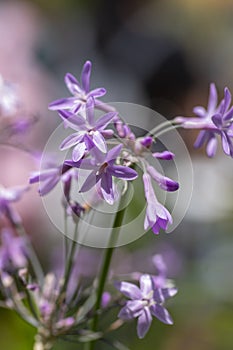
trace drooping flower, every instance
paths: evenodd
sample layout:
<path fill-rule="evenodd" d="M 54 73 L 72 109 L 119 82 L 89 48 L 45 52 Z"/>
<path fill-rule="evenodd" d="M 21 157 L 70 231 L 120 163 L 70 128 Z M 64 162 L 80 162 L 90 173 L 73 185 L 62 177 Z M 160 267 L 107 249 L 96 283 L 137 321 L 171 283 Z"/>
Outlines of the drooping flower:
<path fill-rule="evenodd" d="M 117 282 L 115 285 L 116 288 L 129 299 L 118 315 L 118 317 L 124 320 L 130 320 L 134 318 L 138 318 L 137 325 L 137 332 L 139 339 L 144 338 L 150 327 L 152 320 L 152 315 L 158 319 L 162 322 L 170 325 L 174 323 L 167 309 L 163 307 L 163 304 L 167 298 L 173 297 L 177 292 L 177 288 L 156 288 L 154 284 L 153 280 L 149 274 L 145 274 L 140 277 L 140 288 L 134 284 L 127 282 Z"/>
<path fill-rule="evenodd" d="M 172 224 L 172 218 L 168 210 L 160 203 L 158 201 L 155 195 L 151 181 L 151 177 L 148 173 L 144 173 L 143 175 L 143 179 L 146 201 L 147 199 L 147 206 L 145 219 L 144 224 L 144 230 L 148 230 L 150 227 L 155 234 L 159 234 L 159 230 L 161 229 L 166 230 L 169 224 Z"/>
<path fill-rule="evenodd" d="M 217 135 L 221 135 L 223 149 L 226 154 L 233 156 L 233 148 L 232 143 L 233 131 L 232 127 L 233 119 L 233 106 L 230 108 L 231 102 L 231 94 L 227 86 L 224 90 L 224 97 L 218 105 L 218 99 L 217 92 L 215 84 L 211 83 L 210 86 L 210 91 L 208 105 L 207 109 L 201 106 L 198 106 L 193 109 L 193 112 L 198 116 L 195 118 L 175 117 L 175 122 L 182 124 L 182 127 L 189 129 L 202 129 L 198 135 L 194 145 L 195 148 L 199 148 L 206 144 L 206 152 L 209 157 L 213 157 L 216 153 L 218 141 L 217 139 Z"/>
<path fill-rule="evenodd" d="M 89 99 L 86 106 L 86 119 L 80 115 L 79 117 L 70 113 L 66 111 L 60 111 L 60 116 L 66 121 L 66 125 L 77 131 L 77 132 L 70 135 L 61 143 L 60 149 L 63 150 L 74 147 L 72 154 L 72 159 L 76 162 L 80 160 L 84 155 L 88 151 L 92 149 L 93 147 L 97 147 L 101 152 L 106 153 L 107 151 L 107 146 L 105 141 L 105 137 L 108 136 L 108 137 L 113 135 L 113 130 L 107 130 L 105 129 L 112 120 L 117 114 L 113 112 L 110 112 L 104 115 L 95 121 L 94 118 L 94 108 L 93 99 Z"/>
<path fill-rule="evenodd" d="M 159 187 L 166 191 L 172 192 L 178 190 L 179 186 L 179 184 L 175 181 L 161 174 L 153 167 L 149 165 L 148 167 L 147 165 L 147 170 L 148 172 L 154 180 L 158 183 Z"/>
<path fill-rule="evenodd" d="M 14 202 L 16 202 L 21 199 L 22 196 L 24 192 L 25 192 L 29 189 L 28 186 L 22 186 L 7 188 L 0 186 L 0 216 L 5 215 L 10 221 L 13 225 L 18 225 L 21 221 L 21 220 L 18 213 L 15 211 L 11 205 Z"/>
<path fill-rule="evenodd" d="M 138 175 L 136 171 L 129 167 L 115 164 L 116 160 L 120 154 L 122 147 L 122 143 L 112 148 L 109 152 L 105 154 L 101 153 L 95 153 L 96 157 L 91 159 L 82 159 L 78 162 L 74 162 L 69 160 L 65 161 L 67 165 L 84 169 L 88 169 L 92 170 L 81 187 L 80 192 L 86 192 L 88 191 L 97 184 L 100 183 L 100 189 L 103 197 L 109 204 L 113 204 L 116 197 L 116 194 L 114 184 L 112 177 L 114 177 L 125 180 L 132 180 L 136 179 Z"/>
<path fill-rule="evenodd" d="M 93 90 L 90 90 L 90 83 L 91 69 L 92 65 L 90 61 L 86 61 L 83 68 L 81 75 L 81 85 L 77 80 L 72 74 L 68 73 L 65 76 L 65 83 L 68 89 L 74 97 L 63 98 L 50 103 L 49 108 L 51 110 L 65 110 L 67 109 L 72 112 L 76 114 L 82 109 L 82 107 L 86 105 L 88 98 L 92 97 L 94 99 L 96 107 L 103 110 L 114 110 L 111 107 L 99 101 L 98 98 L 103 96 L 107 91 L 103 88 L 97 88 Z"/>

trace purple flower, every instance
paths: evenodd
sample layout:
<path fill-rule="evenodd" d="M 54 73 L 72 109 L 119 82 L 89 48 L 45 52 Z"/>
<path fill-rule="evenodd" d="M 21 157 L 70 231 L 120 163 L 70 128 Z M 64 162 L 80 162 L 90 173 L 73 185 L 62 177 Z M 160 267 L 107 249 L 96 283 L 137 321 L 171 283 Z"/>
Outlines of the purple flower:
<path fill-rule="evenodd" d="M 140 288 L 132 283 L 124 282 L 117 282 L 115 285 L 116 288 L 128 298 L 130 299 L 122 309 L 118 315 L 118 317 L 124 320 L 129 320 L 134 318 L 138 318 L 137 327 L 137 332 L 139 339 L 144 338 L 150 327 L 152 320 L 152 315 L 158 319 L 162 322 L 166 324 L 173 324 L 173 321 L 169 313 L 163 306 L 164 301 L 168 298 L 174 296 L 177 292 L 177 288 L 155 288 L 153 280 L 149 274 L 145 274 L 140 277 Z"/>
<path fill-rule="evenodd" d="M 26 245 L 25 240 L 21 237 L 16 237 L 14 236 L 12 231 L 8 229 L 4 229 L 1 234 L 1 239 L 2 243 L 0 247 L 0 271 L 7 271 L 10 269 L 17 269 L 22 268 L 27 266 L 26 249 Z"/>
<path fill-rule="evenodd" d="M 116 115 L 113 111 L 106 114 L 101 117 L 96 121 L 94 119 L 94 106 L 92 101 L 88 102 L 86 108 L 86 119 L 81 116 L 77 116 L 69 112 L 65 111 L 60 111 L 60 116 L 66 121 L 66 125 L 77 131 L 77 132 L 70 135 L 63 141 L 60 147 L 61 151 L 75 146 L 72 153 L 72 157 L 73 161 L 77 162 L 83 157 L 86 152 L 90 150 L 94 147 L 98 148 L 100 152 L 107 153 L 107 146 L 105 140 L 105 136 L 112 136 L 113 132 L 112 130 L 104 130 L 107 126 Z"/>
<path fill-rule="evenodd" d="M 144 228 L 146 231 L 150 226 L 155 234 L 158 234 L 160 229 L 166 230 L 168 226 L 168 225 L 172 223 L 172 218 L 170 214 L 166 208 L 161 204 L 158 201 L 155 195 L 151 181 L 151 177 L 148 173 L 144 173 L 143 176 L 145 195 L 147 202 L 146 217 L 145 215 Z"/>
<path fill-rule="evenodd" d="M 132 180 L 136 179 L 138 175 L 136 171 L 130 167 L 119 165 L 114 164 L 120 153 L 123 145 L 118 145 L 113 148 L 106 154 L 100 153 L 96 153 L 96 158 L 90 159 L 85 159 L 81 160 L 77 163 L 69 160 L 65 161 L 65 164 L 76 167 L 84 169 L 91 169 L 92 171 L 87 178 L 81 187 L 80 192 L 85 192 L 89 191 L 92 187 L 99 183 L 100 183 L 100 190 L 103 197 L 109 204 L 113 204 L 116 197 L 116 193 L 112 177 L 114 177 L 125 180 Z"/>
<path fill-rule="evenodd" d="M 0 186 L 0 216 L 5 215 L 10 221 L 13 225 L 18 225 L 21 221 L 21 220 L 17 212 L 12 209 L 11 203 L 16 202 L 20 200 L 24 192 L 25 192 L 29 189 L 28 186 L 7 188 L 7 189 L 2 186 Z"/>
<path fill-rule="evenodd" d="M 198 106 L 193 109 L 194 112 L 197 116 L 197 118 L 191 118 L 179 117 L 175 118 L 175 121 L 182 124 L 182 127 L 190 129 L 202 129 L 199 134 L 195 142 L 194 147 L 199 148 L 206 144 L 206 152 L 209 157 L 213 157 L 216 153 L 217 147 L 217 135 L 221 135 L 223 149 L 226 154 L 233 156 L 233 147 L 231 138 L 233 137 L 233 131 L 232 127 L 233 117 L 233 107 L 230 108 L 231 100 L 231 94 L 227 86 L 224 90 L 224 97 L 218 106 L 218 98 L 216 89 L 215 84 L 211 83 L 210 86 L 210 91 L 208 105 L 207 109 L 201 106 Z"/>
<path fill-rule="evenodd" d="M 162 255 L 158 254 L 157 254 L 153 256 L 152 260 L 154 265 L 157 270 L 158 274 L 156 276 L 152 276 L 154 284 L 157 288 L 163 288 L 167 287 L 167 281 L 168 283 L 167 276 L 167 267 L 163 258 Z"/>
<path fill-rule="evenodd" d="M 20 104 L 19 99 L 16 93 L 15 88 L 13 85 L 3 80 L 3 79 L 0 74 L 0 116 L 3 117 L 13 116 L 18 110 Z"/>
<path fill-rule="evenodd" d="M 49 108 L 51 110 L 63 110 L 67 109 L 76 114 L 78 113 L 83 106 L 85 106 L 89 97 L 93 98 L 95 102 L 95 106 L 100 109 L 109 110 L 108 106 L 100 102 L 98 98 L 106 94 L 106 90 L 103 88 L 98 88 L 90 91 L 90 83 L 91 67 L 92 65 L 90 61 L 86 61 L 83 67 L 81 75 L 81 85 L 77 80 L 72 74 L 68 73 L 65 76 L 65 83 L 68 89 L 74 97 L 63 98 L 50 103 Z M 111 107 L 110 110 L 114 110 Z"/>
<path fill-rule="evenodd" d="M 38 183 L 39 181 L 39 192 L 40 196 L 43 196 L 47 194 L 61 181 L 63 182 L 64 188 L 64 193 L 66 198 L 68 199 L 70 190 L 71 182 L 72 178 L 77 176 L 75 175 L 77 175 L 71 167 L 67 165 L 61 164 L 63 165 L 50 164 L 49 163 L 48 168 L 42 170 L 36 171 L 31 173 L 29 180 L 30 185 L 31 184 Z"/>

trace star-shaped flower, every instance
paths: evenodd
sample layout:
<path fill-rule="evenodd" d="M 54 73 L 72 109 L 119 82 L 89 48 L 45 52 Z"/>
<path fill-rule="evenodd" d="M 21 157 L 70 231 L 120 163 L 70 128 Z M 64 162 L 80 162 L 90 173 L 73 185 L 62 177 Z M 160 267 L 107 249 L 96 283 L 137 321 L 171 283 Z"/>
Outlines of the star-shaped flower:
<path fill-rule="evenodd" d="M 108 153 L 104 154 L 96 153 L 96 158 L 88 159 L 82 159 L 78 162 L 74 162 L 69 160 L 65 161 L 65 164 L 75 167 L 92 170 L 81 187 L 80 192 L 86 192 L 88 191 L 97 184 L 100 184 L 100 190 L 104 199 L 110 204 L 113 204 L 116 197 L 116 194 L 113 180 L 112 178 L 114 177 L 125 180 L 132 180 L 136 179 L 138 175 L 136 171 L 129 167 L 115 164 L 116 160 L 120 154 L 122 148 L 122 144 L 120 144 L 111 149 Z"/>
<path fill-rule="evenodd" d="M 121 310 L 118 317 L 124 320 L 129 320 L 134 318 L 138 318 L 137 327 L 137 332 L 139 339 L 144 338 L 150 327 L 152 320 L 152 316 L 156 317 L 162 322 L 170 325 L 174 323 L 169 313 L 163 306 L 164 301 L 168 298 L 173 297 L 177 292 L 177 288 L 156 288 L 152 278 L 149 274 L 145 274 L 140 277 L 139 284 L 140 282 L 140 288 L 134 284 L 127 282 L 118 282 L 114 285 L 120 292 L 130 299 Z"/>
<path fill-rule="evenodd" d="M 92 65 L 90 61 L 86 61 L 83 68 L 81 75 L 81 84 L 72 74 L 68 73 L 65 76 L 65 83 L 68 89 L 74 97 L 63 98 L 50 103 L 49 108 L 51 110 L 65 110 L 67 109 L 73 113 L 77 114 L 82 108 L 86 105 L 88 98 L 92 97 L 95 102 L 95 106 L 100 109 L 107 111 L 113 110 L 113 108 L 105 104 L 98 100 L 98 98 L 106 94 L 106 90 L 103 88 L 97 88 L 93 90 L 90 90 L 90 83 L 91 69 Z"/>

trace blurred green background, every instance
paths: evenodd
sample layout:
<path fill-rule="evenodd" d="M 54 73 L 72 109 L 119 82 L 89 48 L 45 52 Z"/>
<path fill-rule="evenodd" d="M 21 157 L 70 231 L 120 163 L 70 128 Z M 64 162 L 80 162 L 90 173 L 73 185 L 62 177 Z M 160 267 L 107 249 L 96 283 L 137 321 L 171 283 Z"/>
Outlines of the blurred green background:
<path fill-rule="evenodd" d="M 40 115 L 41 120 L 30 141 L 32 147 L 42 149 L 48 137 L 58 122 L 58 118 L 47 110 L 48 102 L 68 94 L 63 83 L 63 75 L 69 71 L 78 76 L 83 63 L 89 58 L 93 63 L 93 86 L 103 85 L 108 90 L 107 101 L 121 101 L 137 103 L 147 106 L 170 118 L 179 115 L 192 115 L 193 106 L 207 104 L 209 82 L 215 82 L 222 98 L 224 85 L 233 88 L 233 1 L 201 0 L 133 0 L 64 0 L 12 1 L 0 1 L 0 30 L 1 34 L 0 53 L 0 73 L 5 79 L 16 82 L 22 90 L 22 96 L 27 109 Z M 135 350 L 147 349 L 168 350 L 233 350 L 233 229 L 233 191 L 232 187 L 233 169 L 232 160 L 224 158 L 220 151 L 214 160 L 207 159 L 203 151 L 193 151 L 192 146 L 196 133 L 188 132 L 183 136 L 193 157 L 194 177 L 194 187 L 192 203 L 182 223 L 172 234 L 156 237 L 150 232 L 129 246 L 117 249 L 114 265 L 117 270 L 117 255 L 134 256 L 140 269 L 145 272 L 149 256 L 162 251 L 168 256 L 169 277 L 174 278 L 179 290 L 177 296 L 167 304 L 175 322 L 173 327 L 166 326 L 155 320 L 145 340 L 137 340 L 135 322 L 130 323 L 112 335 Z M 39 199 L 33 199 L 34 210 L 29 200 L 21 211 L 39 253 L 43 260 L 45 268 L 49 268 L 51 257 L 51 245 L 55 249 L 61 242 L 61 237 L 47 219 Z M 32 348 L 34 331 L 10 311 L 0 310 L 0 329 L 1 349 L 27 350 Z M 21 180 L 25 181 L 26 172 L 30 170 L 30 161 L 25 171 L 25 164 L 19 156 L 17 165 L 21 171 Z M 53 349 L 77 349 L 77 345 L 59 341 Z M 13 159 L 8 157 L 1 177 L 7 177 Z M 99 349 L 112 349 L 109 345 L 99 344 Z M 11 180 L 14 185 L 14 174 Z"/>

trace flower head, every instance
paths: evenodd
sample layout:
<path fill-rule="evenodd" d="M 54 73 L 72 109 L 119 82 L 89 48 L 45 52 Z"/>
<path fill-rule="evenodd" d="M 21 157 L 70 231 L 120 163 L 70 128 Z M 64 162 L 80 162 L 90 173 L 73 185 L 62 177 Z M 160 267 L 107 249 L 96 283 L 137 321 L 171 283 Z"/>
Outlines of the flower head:
<path fill-rule="evenodd" d="M 144 338 L 150 327 L 152 320 L 152 316 L 156 317 L 162 322 L 166 324 L 173 324 L 173 321 L 169 313 L 163 306 L 164 301 L 168 298 L 174 296 L 177 292 L 177 288 L 156 288 L 154 284 L 153 280 L 150 275 L 145 274 L 140 277 L 140 288 L 132 283 L 126 282 L 117 282 L 115 285 L 116 288 L 128 298 L 130 299 L 121 310 L 118 317 L 124 320 L 129 320 L 134 318 L 138 318 L 137 329 L 137 333 L 139 338 Z"/>

